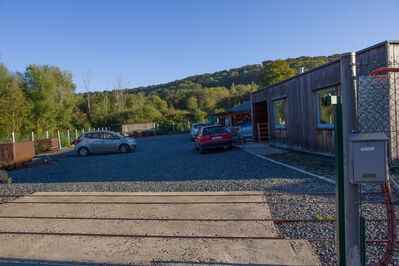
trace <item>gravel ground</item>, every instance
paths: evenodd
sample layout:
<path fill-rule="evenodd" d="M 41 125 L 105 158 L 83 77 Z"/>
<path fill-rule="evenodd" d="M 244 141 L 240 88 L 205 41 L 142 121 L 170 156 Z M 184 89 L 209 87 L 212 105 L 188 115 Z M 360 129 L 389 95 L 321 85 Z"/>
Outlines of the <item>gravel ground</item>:
<path fill-rule="evenodd" d="M 98 155 L 80 158 L 73 152 L 66 153 L 63 158 L 51 163 L 33 168 L 16 170 L 9 173 L 14 183 L 10 185 L 0 184 L 0 194 L 25 194 L 40 191 L 132 191 L 212 191 L 235 190 L 254 190 L 270 192 L 282 192 L 288 194 L 267 196 L 267 200 L 279 202 L 285 201 L 293 204 L 269 204 L 273 218 L 285 219 L 296 218 L 315 218 L 316 215 L 329 218 L 335 217 L 335 204 L 305 204 L 299 202 L 334 201 L 334 195 L 311 195 L 311 193 L 326 192 L 334 192 L 334 185 L 328 183 L 262 159 L 238 149 L 227 151 L 218 150 L 202 155 L 194 149 L 194 145 L 189 139 L 189 135 L 177 135 L 175 136 L 161 136 L 137 139 L 139 148 L 137 152 L 126 154 L 116 154 Z M 313 223 L 286 223 L 277 225 L 281 236 L 288 236 L 292 238 L 335 238 L 335 223 L 330 221 Z M 331 265 L 336 263 L 335 243 L 327 242 L 312 242 L 313 249 L 318 254 L 323 265 Z M 386 227 L 385 222 L 367 222 L 367 238 L 374 239 L 384 238 L 386 234 Z M 385 206 L 380 204 L 364 204 L 362 208 L 364 216 L 368 218 L 385 218 Z M 377 261 L 385 250 L 384 244 L 368 244 L 368 258 L 369 262 Z M 397 251 L 393 263 L 399 265 L 399 256 Z M 368 196 L 367 200 L 381 200 L 378 196 Z M 11 199 L 0 198 L 3 201 Z"/>
<path fill-rule="evenodd" d="M 273 218 L 280 219 L 319 219 L 323 218 L 328 219 L 335 218 L 335 195 L 310 195 L 305 193 L 300 194 L 276 195 L 268 196 L 266 200 L 277 202 L 287 202 L 293 204 L 268 204 Z M 280 237 L 303 238 L 335 238 L 336 234 L 335 221 L 326 221 L 324 222 L 311 222 L 285 223 L 276 225 L 279 230 Z M 362 205 L 362 213 L 365 218 L 386 218 L 386 210 L 384 204 L 376 203 L 364 203 L 367 201 L 383 201 L 382 195 L 375 195 L 362 195 L 363 204 Z M 310 242 L 323 265 L 336 265 L 336 244 L 331 242 Z M 387 239 L 386 221 L 366 221 L 366 239 Z M 368 263 L 378 262 L 385 250 L 385 243 L 368 243 L 367 248 L 367 255 Z M 399 265 L 399 252 L 397 248 L 395 255 L 392 261 L 392 265 Z M 312 203 L 310 202 L 331 202 L 331 204 Z M 395 204 L 397 210 L 399 204 Z"/>

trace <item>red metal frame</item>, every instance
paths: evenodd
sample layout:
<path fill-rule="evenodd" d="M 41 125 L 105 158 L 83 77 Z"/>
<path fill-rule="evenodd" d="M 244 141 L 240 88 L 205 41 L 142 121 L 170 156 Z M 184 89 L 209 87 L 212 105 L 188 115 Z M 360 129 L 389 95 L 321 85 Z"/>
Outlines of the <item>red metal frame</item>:
<path fill-rule="evenodd" d="M 384 197 L 384 201 L 386 206 L 387 212 L 387 243 L 386 249 L 383 255 L 380 260 L 376 263 L 368 264 L 368 266 L 372 266 L 387 265 L 391 260 L 395 252 L 396 240 L 397 240 L 396 219 L 394 201 L 391 190 L 390 183 L 389 181 L 385 184 L 381 184 L 381 190 Z M 380 68 L 372 71 L 369 75 L 372 76 L 380 73 L 393 72 L 399 72 L 399 68 Z M 387 172 L 389 178 L 389 169 Z"/>
<path fill-rule="evenodd" d="M 379 68 L 374 70 L 368 75 L 372 76 L 380 73 L 391 72 L 399 72 L 399 68 Z"/>

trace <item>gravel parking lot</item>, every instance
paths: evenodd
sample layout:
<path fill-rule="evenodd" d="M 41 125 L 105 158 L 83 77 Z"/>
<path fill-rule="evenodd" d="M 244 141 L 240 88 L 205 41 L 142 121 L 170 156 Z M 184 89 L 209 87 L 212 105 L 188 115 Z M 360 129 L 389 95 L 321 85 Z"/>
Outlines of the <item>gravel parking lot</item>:
<path fill-rule="evenodd" d="M 131 191 L 228 191 L 238 190 L 247 191 L 254 190 L 289 193 L 284 196 L 272 196 L 267 200 L 286 201 L 309 201 L 334 200 L 334 196 L 315 196 L 310 193 L 327 192 L 334 192 L 334 185 L 328 183 L 262 159 L 238 149 L 234 149 L 230 151 L 216 150 L 203 155 L 194 149 L 194 144 L 189 139 L 189 135 L 177 135 L 173 136 L 161 136 L 137 139 L 139 151 L 126 154 L 117 154 L 95 155 L 82 158 L 73 152 L 69 152 L 60 160 L 33 168 L 23 169 L 8 172 L 15 182 L 11 185 L 0 185 L 0 194 L 23 194 L 41 191 Z M 312 218 L 316 215 L 334 217 L 335 211 L 335 204 L 325 205 L 271 204 L 270 208 L 273 218 L 287 219 L 292 218 Z M 282 224 L 277 226 L 280 232 L 280 236 L 288 236 L 292 238 L 335 238 L 335 226 L 333 222 L 327 223 L 302 223 Z M 323 264 L 330 265 L 335 263 L 335 243 L 312 243 Z M 384 222 L 367 223 L 367 238 L 385 238 L 386 232 Z M 363 205 L 363 212 L 367 218 L 384 218 L 384 205 L 369 205 Z M 384 250 L 384 244 L 369 244 L 368 253 L 368 262 L 376 262 Z M 399 264 L 399 255 L 396 251 L 393 264 Z"/>

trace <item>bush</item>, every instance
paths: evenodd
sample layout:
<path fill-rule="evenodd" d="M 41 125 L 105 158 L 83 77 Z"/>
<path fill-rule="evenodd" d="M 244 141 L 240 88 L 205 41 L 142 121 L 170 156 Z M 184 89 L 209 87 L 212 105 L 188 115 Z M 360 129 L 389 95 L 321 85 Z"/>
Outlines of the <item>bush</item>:
<path fill-rule="evenodd" d="M 35 153 L 36 155 L 44 153 L 45 149 L 44 145 L 35 141 L 34 144 Z"/>

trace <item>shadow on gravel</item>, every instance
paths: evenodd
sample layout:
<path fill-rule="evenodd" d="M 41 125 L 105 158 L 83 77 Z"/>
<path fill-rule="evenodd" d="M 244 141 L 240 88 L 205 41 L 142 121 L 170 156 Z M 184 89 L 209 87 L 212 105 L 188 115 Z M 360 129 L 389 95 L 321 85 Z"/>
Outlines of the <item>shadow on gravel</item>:
<path fill-rule="evenodd" d="M 312 178 L 308 179 L 306 175 L 291 169 L 266 161 L 239 149 L 225 150 L 216 149 L 208 151 L 205 155 L 196 150 L 193 142 L 185 135 L 153 137 L 138 139 L 138 151 L 125 154 L 116 154 L 94 155 L 82 158 L 72 152 L 66 156 L 50 163 L 31 168 L 16 170 L 9 173 L 15 183 L 53 183 L 86 182 L 156 182 L 210 180 L 250 180 L 275 178 L 298 179 L 306 178 L 300 182 L 314 182 L 319 183 Z"/>

